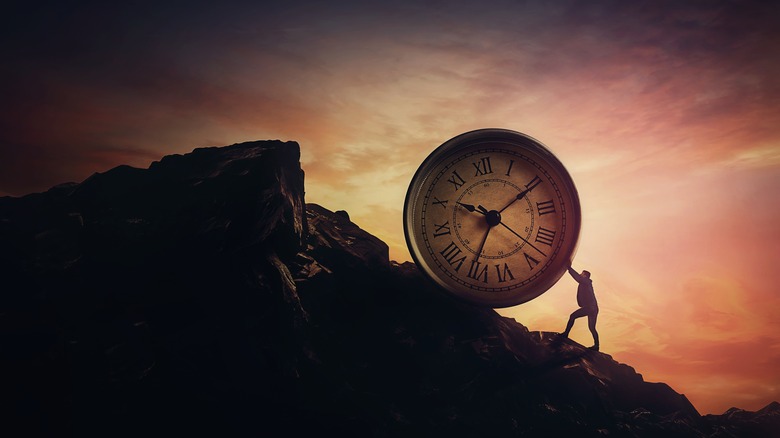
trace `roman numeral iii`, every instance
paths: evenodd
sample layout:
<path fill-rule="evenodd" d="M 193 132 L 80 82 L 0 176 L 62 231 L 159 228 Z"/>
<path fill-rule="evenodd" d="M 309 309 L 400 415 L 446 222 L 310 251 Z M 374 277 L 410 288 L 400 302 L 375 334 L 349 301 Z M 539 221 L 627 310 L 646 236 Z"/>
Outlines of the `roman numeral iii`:
<path fill-rule="evenodd" d="M 555 207 L 552 200 L 548 200 L 550 201 L 539 202 L 535 203 L 537 204 L 537 209 L 540 216 L 546 214 L 555 213 Z"/>

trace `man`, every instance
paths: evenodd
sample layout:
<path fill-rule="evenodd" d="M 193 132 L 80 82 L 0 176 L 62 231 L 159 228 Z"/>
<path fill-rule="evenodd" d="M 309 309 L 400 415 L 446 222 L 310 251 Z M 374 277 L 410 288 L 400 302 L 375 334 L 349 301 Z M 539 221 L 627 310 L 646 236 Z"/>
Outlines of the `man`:
<path fill-rule="evenodd" d="M 570 316 L 565 331 L 559 335 L 567 338 L 573 326 L 575 319 L 585 316 L 588 316 L 588 326 L 594 340 L 594 345 L 590 349 L 597 351 L 599 350 L 599 337 L 596 328 L 596 323 L 599 310 L 594 291 L 590 272 L 585 269 L 580 275 L 569 265 L 568 272 L 579 284 L 577 292 L 577 301 L 580 308 L 573 312 Z"/>

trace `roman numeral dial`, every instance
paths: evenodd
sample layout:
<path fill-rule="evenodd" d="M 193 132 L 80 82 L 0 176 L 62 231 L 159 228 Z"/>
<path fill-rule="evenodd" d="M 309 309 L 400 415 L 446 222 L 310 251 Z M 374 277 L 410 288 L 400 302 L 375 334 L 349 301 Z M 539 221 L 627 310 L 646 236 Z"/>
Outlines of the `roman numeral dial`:
<path fill-rule="evenodd" d="M 561 276 L 571 260 L 579 232 L 579 198 L 566 170 L 543 145 L 519 133 L 503 130 L 479 130 L 454 138 L 437 148 L 421 166 L 411 183 L 405 207 L 404 228 L 411 255 L 420 270 L 446 291 L 471 302 L 499 307 L 517 304 L 533 298 L 546 290 Z"/>

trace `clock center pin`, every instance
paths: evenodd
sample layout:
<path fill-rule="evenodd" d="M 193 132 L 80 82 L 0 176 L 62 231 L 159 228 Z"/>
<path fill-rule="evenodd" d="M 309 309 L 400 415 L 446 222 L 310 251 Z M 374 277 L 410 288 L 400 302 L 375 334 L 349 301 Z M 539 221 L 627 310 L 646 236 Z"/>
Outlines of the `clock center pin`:
<path fill-rule="evenodd" d="M 490 227 L 493 227 L 497 225 L 501 222 L 501 216 L 499 212 L 495 210 L 492 210 L 486 213 L 485 217 L 487 222 Z"/>

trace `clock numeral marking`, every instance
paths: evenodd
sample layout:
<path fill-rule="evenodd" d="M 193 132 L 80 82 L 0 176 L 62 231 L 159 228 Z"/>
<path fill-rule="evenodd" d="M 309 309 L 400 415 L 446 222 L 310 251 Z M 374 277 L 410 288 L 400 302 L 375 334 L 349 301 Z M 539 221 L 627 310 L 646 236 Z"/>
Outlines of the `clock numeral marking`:
<path fill-rule="evenodd" d="M 448 201 L 449 200 L 440 200 L 436 197 L 434 197 L 433 205 L 440 205 L 441 207 L 446 209 Z"/>
<path fill-rule="evenodd" d="M 468 277 L 476 280 L 480 280 L 480 276 L 482 282 L 487 283 L 488 281 L 488 266 L 486 265 L 482 266 L 482 269 L 480 270 L 481 263 L 477 260 L 473 260 L 470 267 L 467 275 Z"/>
<path fill-rule="evenodd" d="M 454 187 L 456 191 L 462 186 L 465 184 L 465 180 L 456 172 L 458 171 L 453 171 L 451 176 L 447 181 L 451 183 Z"/>
<path fill-rule="evenodd" d="M 444 235 L 450 234 L 450 226 L 448 221 L 445 222 L 445 223 L 441 225 L 434 223 L 434 225 L 436 229 L 433 234 L 434 239 L 435 238 Z"/>
<path fill-rule="evenodd" d="M 537 232 L 537 236 L 535 241 L 552 247 L 553 240 L 557 231 L 547 229 L 543 227 L 540 227 Z"/>
<path fill-rule="evenodd" d="M 524 252 L 524 255 L 528 264 L 530 269 L 533 270 L 540 262 L 536 259 Z"/>
<path fill-rule="evenodd" d="M 507 281 L 507 275 L 509 278 L 509 280 L 514 280 L 514 276 L 509 268 L 507 263 L 504 263 L 503 269 L 503 273 L 502 271 L 499 264 L 496 264 L 495 266 L 499 282 L 502 283 Z"/>
<path fill-rule="evenodd" d="M 550 201 L 539 202 L 535 203 L 537 204 L 537 208 L 540 216 L 546 214 L 555 213 L 555 207 L 552 200 L 548 200 Z"/>
<path fill-rule="evenodd" d="M 535 175 L 533 179 L 528 183 L 525 185 L 526 189 L 530 192 L 532 190 L 542 182 L 542 180 L 537 176 L 539 175 Z"/>
<path fill-rule="evenodd" d="M 492 168 L 490 161 L 490 157 L 482 157 L 480 161 L 471 163 L 476 169 L 475 176 L 480 176 L 488 174 L 493 173 Z"/>
<path fill-rule="evenodd" d="M 508 168 L 505 175 L 508 176 L 510 176 L 510 173 L 513 166 L 514 160 L 510 160 Z"/>
<path fill-rule="evenodd" d="M 440 253 L 451 266 L 457 265 L 454 270 L 457 272 L 462 265 L 466 258 L 465 254 L 461 258 L 456 258 L 463 252 L 453 243 L 455 242 L 450 242 L 448 246 L 441 251 Z"/>

